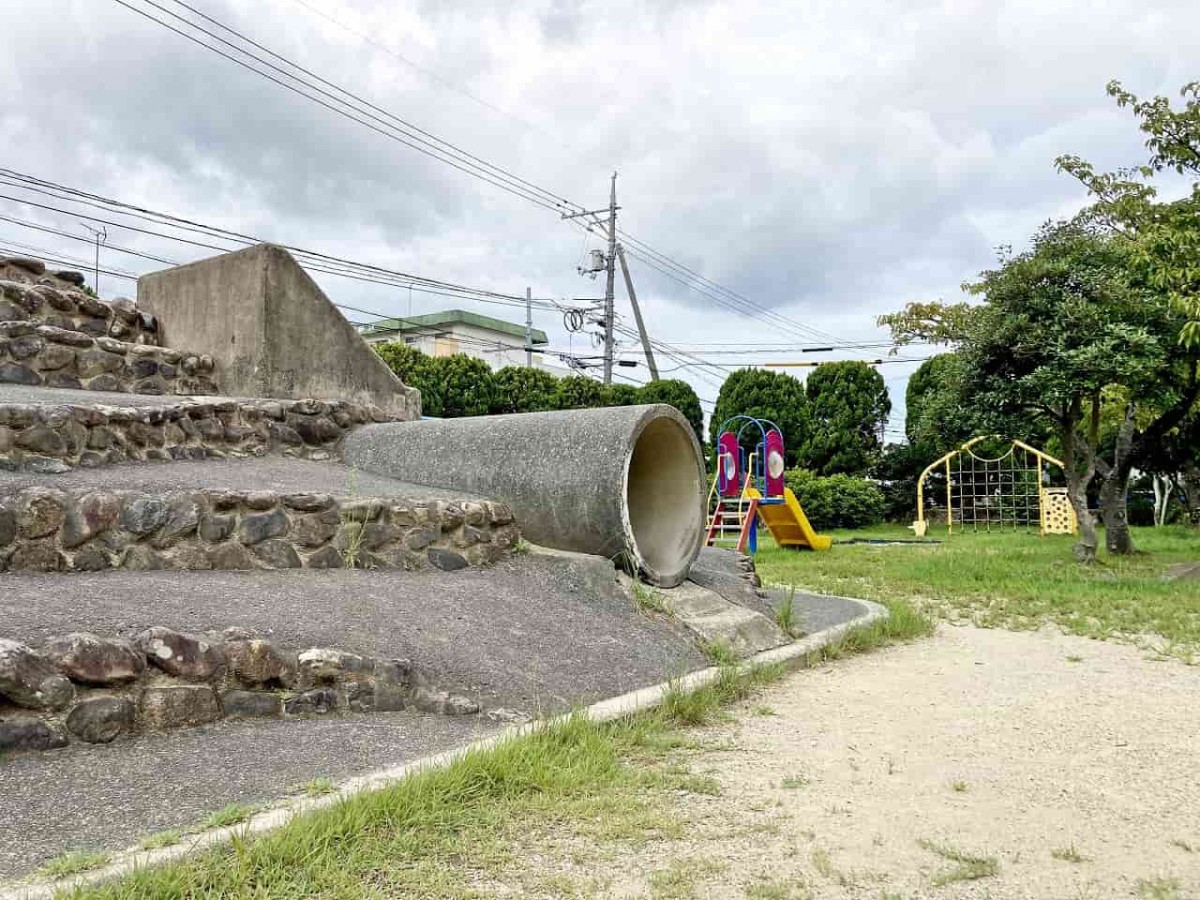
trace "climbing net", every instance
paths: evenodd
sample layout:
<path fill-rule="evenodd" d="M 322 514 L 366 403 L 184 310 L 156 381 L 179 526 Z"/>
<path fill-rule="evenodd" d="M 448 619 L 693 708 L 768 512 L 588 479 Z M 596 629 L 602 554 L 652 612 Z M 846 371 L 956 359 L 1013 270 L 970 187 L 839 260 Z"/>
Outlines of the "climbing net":
<path fill-rule="evenodd" d="M 1042 480 L 1042 467 L 1038 456 L 1013 443 L 1007 451 L 994 458 L 982 456 L 969 447 L 955 454 L 951 468 L 948 509 L 951 522 L 965 528 L 988 531 L 1039 527 Z"/>
<path fill-rule="evenodd" d="M 927 479 L 935 483 L 930 505 L 936 508 L 944 496 L 944 513 L 949 534 L 957 529 L 974 531 L 1037 530 L 1041 533 L 1074 533 L 1075 523 L 1064 488 L 1051 485 L 1056 476 L 1061 480 L 1062 464 L 1043 452 L 1016 440 L 1005 442 L 978 436 L 941 457 L 925 469 L 918 483 L 918 517 L 912 528 L 922 537 L 927 531 L 925 487 Z M 984 441 L 997 450 L 993 456 L 985 453 Z"/>

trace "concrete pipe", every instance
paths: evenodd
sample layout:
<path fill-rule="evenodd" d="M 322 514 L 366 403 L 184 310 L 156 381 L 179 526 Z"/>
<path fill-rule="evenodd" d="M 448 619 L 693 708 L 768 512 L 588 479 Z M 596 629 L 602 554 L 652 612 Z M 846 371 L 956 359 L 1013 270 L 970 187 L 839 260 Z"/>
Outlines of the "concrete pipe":
<path fill-rule="evenodd" d="M 525 537 L 535 544 L 626 560 L 636 566 L 647 582 L 668 588 L 684 581 L 703 541 L 705 473 L 699 446 L 688 421 L 670 405 L 639 406 L 378 424 L 357 429 L 345 439 L 344 456 L 347 465 L 408 482 L 474 493 L 509 504 Z"/>

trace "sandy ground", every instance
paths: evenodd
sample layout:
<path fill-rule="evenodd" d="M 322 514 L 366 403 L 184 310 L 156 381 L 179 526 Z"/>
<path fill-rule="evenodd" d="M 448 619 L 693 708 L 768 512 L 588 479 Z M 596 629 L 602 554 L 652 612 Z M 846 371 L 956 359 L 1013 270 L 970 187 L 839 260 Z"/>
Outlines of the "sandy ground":
<path fill-rule="evenodd" d="M 873 898 L 1035 898 L 1039 900 L 1123 897 L 1200 898 L 1200 667 L 1150 659 L 1135 648 L 1056 634 L 941 627 L 938 637 L 798 673 L 737 710 L 735 721 L 696 733 L 709 749 L 689 759 L 692 768 L 719 781 L 720 795 L 684 794 L 673 801 L 686 824 L 684 840 L 652 842 L 637 848 L 587 848 L 571 840 L 553 840 L 531 858 L 545 879 L 600 897 Z M 996 875 L 938 883 L 962 865 L 929 848 L 928 842 L 981 859 L 995 859 Z"/>

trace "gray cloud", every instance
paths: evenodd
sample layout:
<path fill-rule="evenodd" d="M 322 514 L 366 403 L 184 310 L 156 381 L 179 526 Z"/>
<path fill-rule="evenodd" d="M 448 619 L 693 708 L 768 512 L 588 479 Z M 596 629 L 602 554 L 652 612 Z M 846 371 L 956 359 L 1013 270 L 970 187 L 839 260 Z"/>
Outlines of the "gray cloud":
<path fill-rule="evenodd" d="M 1055 154 L 1078 151 L 1105 166 L 1134 162 L 1143 155 L 1133 122 L 1104 96 L 1104 82 L 1117 76 L 1142 93 L 1172 91 L 1191 77 L 1200 46 L 1191 2 L 1036 3 L 1025 0 L 956 3 L 859 0 L 842 4 L 614 3 L 585 0 L 461 4 L 306 1 L 391 47 L 434 78 L 349 34 L 290 0 L 193 0 L 207 12 L 450 141 L 589 206 L 606 202 L 608 173 L 619 169 L 624 223 L 633 233 L 710 277 L 807 325 L 851 339 L 879 337 L 873 317 L 913 299 L 955 295 L 959 283 L 990 263 L 996 243 L 1022 243 L 1043 219 L 1068 213 L 1084 200 L 1076 186 L 1051 169 Z M 289 94 L 104 0 L 9 0 L 0 11 L 3 160 L 10 167 L 281 240 L 470 284 L 568 297 L 595 295 L 599 287 L 574 275 L 582 237 L 544 213 Z M 733 316 L 635 262 L 649 321 L 656 335 L 670 341 L 777 340 L 779 332 Z M 402 313 L 408 296 L 333 279 L 327 286 L 347 301 Z M 184 259 L 201 253 L 123 234 L 122 241 Z M 568 341 L 551 317 L 544 317 L 557 345 Z M 417 312 L 436 307 L 436 298 L 416 299 Z M 4 225 L 0 234 L 18 240 L 21 229 Z"/>

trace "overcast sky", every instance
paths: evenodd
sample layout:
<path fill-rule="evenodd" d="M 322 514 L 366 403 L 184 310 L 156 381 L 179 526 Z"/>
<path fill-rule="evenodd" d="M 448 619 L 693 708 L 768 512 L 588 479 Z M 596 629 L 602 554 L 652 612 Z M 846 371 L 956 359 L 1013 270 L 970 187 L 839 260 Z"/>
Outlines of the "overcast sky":
<path fill-rule="evenodd" d="M 578 203 L 604 206 L 611 172 L 618 171 L 622 227 L 667 255 L 790 319 L 848 341 L 880 339 L 873 317 L 914 299 L 956 298 L 960 283 L 991 263 L 996 244 L 1021 245 L 1041 221 L 1077 210 L 1084 200 L 1078 186 L 1052 169 L 1055 155 L 1073 151 L 1109 168 L 1145 158 L 1132 119 L 1103 92 L 1112 77 L 1139 93 L 1171 93 L 1200 75 L 1200 29 L 1194 0 L 1140 0 L 740 2 L 407 2 L 368 0 L 187 0 L 191 5 L 438 136 Z M 565 299 L 601 296 L 604 286 L 575 274 L 585 241 L 555 216 L 350 123 L 188 42 L 111 0 L 4 0 L 0 5 L 0 166 L 263 237 L 472 286 Z M 749 317 L 737 316 L 634 261 L 634 275 L 652 335 L 676 345 L 777 342 L 793 336 Z M 408 292 L 321 276 L 333 299 L 385 313 L 408 313 Z M 85 245 L 0 221 L 0 240 L 84 258 Z M 110 242 L 186 261 L 205 252 L 110 228 Z M 1 201 L 0 214 L 83 234 L 76 218 Z M 588 352 L 586 338 L 568 336 L 554 313 L 534 316 L 556 347 Z M 901 417 L 903 383 L 915 364 L 882 367 Z M 680 370 L 705 399 L 717 397 L 713 375 Z M 105 263 L 140 273 L 156 265 L 109 251 Z M 444 308 L 445 298 L 413 295 L 414 314 Z M 133 293 L 133 285 L 108 278 L 103 294 Z M 478 306 L 479 311 L 521 321 L 521 310 Z M 824 358 L 875 358 L 873 351 L 827 354 Z M 632 321 L 621 290 L 617 307 Z"/>

